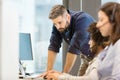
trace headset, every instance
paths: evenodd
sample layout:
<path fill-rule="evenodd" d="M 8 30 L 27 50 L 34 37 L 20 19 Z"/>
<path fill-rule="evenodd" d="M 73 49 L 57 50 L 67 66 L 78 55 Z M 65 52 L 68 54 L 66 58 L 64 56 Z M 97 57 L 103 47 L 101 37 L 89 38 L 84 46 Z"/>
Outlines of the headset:
<path fill-rule="evenodd" d="M 113 22 L 115 21 L 115 13 L 117 8 L 117 4 L 114 4 L 114 5 L 111 16 L 110 17 L 110 21 Z"/>

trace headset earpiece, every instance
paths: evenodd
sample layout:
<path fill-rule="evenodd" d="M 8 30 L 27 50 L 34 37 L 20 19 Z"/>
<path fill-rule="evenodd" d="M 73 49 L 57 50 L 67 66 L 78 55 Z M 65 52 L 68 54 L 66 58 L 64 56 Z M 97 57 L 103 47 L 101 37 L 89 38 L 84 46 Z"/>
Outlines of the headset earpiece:
<path fill-rule="evenodd" d="M 110 17 L 110 21 L 113 22 L 114 22 L 116 9 L 117 8 L 117 4 L 115 4 L 113 8 L 112 13 Z"/>

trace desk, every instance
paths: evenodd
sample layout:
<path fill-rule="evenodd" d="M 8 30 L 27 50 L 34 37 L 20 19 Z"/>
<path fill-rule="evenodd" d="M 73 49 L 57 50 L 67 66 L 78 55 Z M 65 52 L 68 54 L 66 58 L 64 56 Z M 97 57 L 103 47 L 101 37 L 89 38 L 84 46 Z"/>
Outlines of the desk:
<path fill-rule="evenodd" d="M 46 79 L 38 78 L 40 79 L 30 78 L 26 78 L 20 79 L 19 77 L 19 80 L 44 80 Z"/>
<path fill-rule="evenodd" d="M 39 75 L 34 75 L 23 77 L 20 75 L 19 76 L 19 80 L 46 80 L 42 78 L 35 78 Z"/>

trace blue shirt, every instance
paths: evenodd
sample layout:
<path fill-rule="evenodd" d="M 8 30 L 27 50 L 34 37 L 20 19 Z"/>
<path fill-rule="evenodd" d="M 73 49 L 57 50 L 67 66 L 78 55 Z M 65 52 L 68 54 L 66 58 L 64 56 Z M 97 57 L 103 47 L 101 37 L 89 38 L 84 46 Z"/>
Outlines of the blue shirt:
<path fill-rule="evenodd" d="M 61 48 L 61 44 L 63 40 L 63 39 L 69 44 L 68 51 L 68 52 L 72 52 L 71 53 L 79 55 L 81 53 L 85 54 L 87 56 L 92 56 L 94 55 L 90 53 L 92 52 L 90 52 L 88 43 L 89 39 L 89 32 L 88 34 L 87 29 L 91 23 L 95 21 L 90 15 L 84 12 L 79 12 L 81 11 L 76 12 L 71 10 L 68 10 L 69 15 L 70 13 L 71 19 L 70 26 L 66 29 L 67 30 L 61 33 L 57 30 L 55 26 L 53 24 L 52 34 L 50 40 L 50 44 L 48 48 L 50 50 L 57 52 L 59 52 L 60 46 Z"/>

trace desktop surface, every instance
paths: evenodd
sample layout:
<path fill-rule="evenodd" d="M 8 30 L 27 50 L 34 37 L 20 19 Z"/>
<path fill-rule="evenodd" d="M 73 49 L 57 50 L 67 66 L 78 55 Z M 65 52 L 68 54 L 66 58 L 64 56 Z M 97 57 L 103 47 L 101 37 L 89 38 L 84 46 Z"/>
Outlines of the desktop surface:
<path fill-rule="evenodd" d="M 37 73 L 32 73 L 34 74 L 27 75 L 24 77 L 21 75 L 19 75 L 19 80 L 47 80 L 42 78 L 43 77 L 38 77 L 41 75 Z"/>

